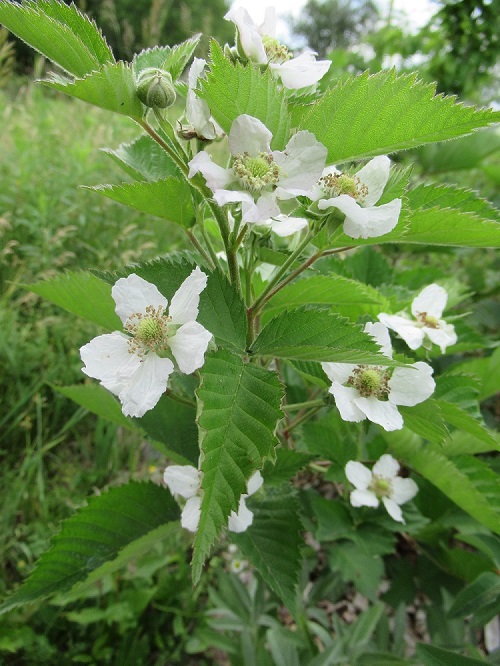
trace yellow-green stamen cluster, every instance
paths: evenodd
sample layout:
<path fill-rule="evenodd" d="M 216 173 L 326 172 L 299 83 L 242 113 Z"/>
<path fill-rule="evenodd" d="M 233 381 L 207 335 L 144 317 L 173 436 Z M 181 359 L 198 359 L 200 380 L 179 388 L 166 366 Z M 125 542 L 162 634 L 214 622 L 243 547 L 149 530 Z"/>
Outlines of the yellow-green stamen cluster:
<path fill-rule="evenodd" d="M 165 315 L 165 309 L 161 306 L 155 307 L 151 305 L 146 307 L 145 313 L 134 313 L 128 319 L 124 327 L 131 336 L 129 340 L 129 352 L 143 357 L 148 351 L 159 352 L 166 350 L 168 342 L 168 329 L 171 318 Z"/>
<path fill-rule="evenodd" d="M 368 193 L 368 187 L 362 183 L 358 177 L 340 173 L 341 174 L 329 174 L 320 178 L 320 185 L 326 197 L 335 197 L 344 194 L 352 197 L 361 204 Z"/>
<path fill-rule="evenodd" d="M 416 318 L 418 322 L 422 327 L 425 326 L 430 328 L 437 329 L 440 327 L 439 320 L 435 317 L 424 312 L 418 314 Z"/>
<path fill-rule="evenodd" d="M 281 64 L 293 58 L 293 55 L 286 46 L 280 43 L 275 37 L 263 36 L 262 39 L 263 45 L 269 63 Z"/>
<path fill-rule="evenodd" d="M 368 489 L 372 491 L 379 499 L 385 497 L 390 497 L 392 490 L 392 485 L 390 480 L 374 475 L 372 481 L 369 486 Z"/>
<path fill-rule="evenodd" d="M 277 185 L 279 178 L 279 167 L 274 161 L 272 154 L 264 152 L 259 152 L 257 156 L 251 156 L 247 151 L 241 155 L 236 156 L 233 165 L 233 170 L 241 185 L 246 189 L 255 191 L 259 191 L 269 185 Z"/>
<path fill-rule="evenodd" d="M 388 383 L 390 375 L 388 370 L 377 366 L 371 366 L 361 365 L 354 369 L 353 373 L 347 381 L 347 385 L 351 386 L 357 390 L 359 394 L 363 397 L 387 398 L 389 390 Z"/>

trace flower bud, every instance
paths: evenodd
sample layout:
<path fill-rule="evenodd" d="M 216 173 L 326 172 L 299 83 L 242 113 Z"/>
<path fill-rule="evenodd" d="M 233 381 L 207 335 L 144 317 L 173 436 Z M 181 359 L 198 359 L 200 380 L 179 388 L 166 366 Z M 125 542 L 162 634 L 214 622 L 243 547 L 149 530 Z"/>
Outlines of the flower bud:
<path fill-rule="evenodd" d="M 148 107 L 153 108 L 166 108 L 174 104 L 176 97 L 175 89 L 173 85 L 172 78 L 169 72 L 155 68 L 147 68 L 140 73 L 137 82 L 137 94 L 141 102 Z"/>

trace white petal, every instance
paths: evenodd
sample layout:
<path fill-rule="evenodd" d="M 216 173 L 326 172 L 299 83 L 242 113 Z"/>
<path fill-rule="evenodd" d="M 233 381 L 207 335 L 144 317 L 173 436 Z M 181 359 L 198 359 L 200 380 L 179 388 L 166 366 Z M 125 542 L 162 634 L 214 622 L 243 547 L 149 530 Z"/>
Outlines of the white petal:
<path fill-rule="evenodd" d="M 263 44 L 261 36 L 254 22 L 251 18 L 246 9 L 239 7 L 231 10 L 225 14 L 224 18 L 233 22 L 237 26 L 240 41 L 244 52 L 247 57 L 260 64 L 267 64 L 267 56 Z"/>
<path fill-rule="evenodd" d="M 206 288 L 208 276 L 197 267 L 196 267 L 180 286 L 172 298 L 169 310 L 169 315 L 172 319 L 172 323 L 178 325 L 196 320 L 198 313 L 200 294 Z"/>
<path fill-rule="evenodd" d="M 312 52 L 306 52 L 297 57 L 287 61 L 282 64 L 276 64 L 270 63 L 271 69 L 275 70 L 280 77 L 284 86 L 289 89 L 297 89 L 313 85 L 319 81 L 326 73 L 330 69 L 331 61 L 327 60 L 317 61 Z"/>
<path fill-rule="evenodd" d="M 446 305 L 448 296 L 446 290 L 438 285 L 433 283 L 424 288 L 415 298 L 412 303 L 411 310 L 412 314 L 416 317 L 419 313 L 425 313 L 437 319 L 440 319 Z"/>
<path fill-rule="evenodd" d="M 255 156 L 260 152 L 270 153 L 270 145 L 272 138 L 272 134 L 260 120 L 247 114 L 242 114 L 235 119 L 232 123 L 228 139 L 230 152 L 234 156 L 248 152 L 250 156 Z"/>
<path fill-rule="evenodd" d="M 401 199 L 395 199 L 389 203 L 377 206 L 363 208 L 359 207 L 351 197 L 347 195 L 341 195 L 333 205 L 346 214 L 343 229 L 345 234 L 352 238 L 363 238 L 365 239 L 385 235 L 395 228 L 398 222 L 401 209 Z"/>
<path fill-rule="evenodd" d="M 263 23 L 258 27 L 259 34 L 263 36 L 274 37 L 276 33 L 277 23 L 277 18 L 276 11 L 274 6 L 268 6 L 265 10 L 265 14 Z"/>
<path fill-rule="evenodd" d="M 205 352 L 213 335 L 195 320 L 182 325 L 176 332 L 175 336 L 169 339 L 169 346 L 181 372 L 186 374 L 190 374 L 203 365 Z"/>
<path fill-rule="evenodd" d="M 195 174 L 200 173 L 205 178 L 207 186 L 214 192 L 219 189 L 223 188 L 230 183 L 233 179 L 232 171 L 223 168 L 213 162 L 211 156 L 205 151 L 200 151 L 189 163 L 189 170 L 188 177 L 193 178 Z"/>
<path fill-rule="evenodd" d="M 413 499 L 418 492 L 418 486 L 412 479 L 397 477 L 392 481 L 392 490 L 390 498 L 399 505 L 403 504 Z"/>
<path fill-rule="evenodd" d="M 373 467 L 373 474 L 379 477 L 386 479 L 392 479 L 396 477 L 399 471 L 400 467 L 399 463 L 392 455 L 388 454 L 384 454 L 378 460 Z"/>
<path fill-rule="evenodd" d="M 238 533 L 244 532 L 253 522 L 253 514 L 246 506 L 244 498 L 241 496 L 238 511 L 236 514 L 233 510 L 228 518 L 228 530 Z"/>
<path fill-rule="evenodd" d="M 447 347 L 455 344 L 458 339 L 453 325 L 447 324 L 442 320 L 439 321 L 440 328 L 423 327 L 424 332 L 432 342 L 440 347 L 442 353 L 445 353 Z"/>
<path fill-rule="evenodd" d="M 379 501 L 373 492 L 366 490 L 355 490 L 350 493 L 350 502 L 353 507 L 369 506 L 375 508 L 379 506 Z"/>
<path fill-rule="evenodd" d="M 359 422 L 365 419 L 365 414 L 355 405 L 355 399 L 360 395 L 355 388 L 343 386 L 337 382 L 333 382 L 329 390 L 329 391 L 334 397 L 336 405 L 343 420 L 351 422 Z"/>
<path fill-rule="evenodd" d="M 308 197 L 313 201 L 318 201 L 324 198 L 325 195 L 323 189 L 318 181 L 308 193 Z M 323 169 L 321 176 L 322 178 L 329 175 L 337 175 L 341 173 L 334 165 L 330 165 Z"/>
<path fill-rule="evenodd" d="M 130 353 L 129 338 L 118 331 L 96 337 L 80 349 L 80 354 L 85 366 L 81 369 L 88 376 L 99 380 L 103 386 L 116 395 L 120 393 L 129 378 L 138 368 L 140 364 L 140 358 L 136 355 Z"/>
<path fill-rule="evenodd" d="M 366 466 L 359 462 L 355 461 L 349 461 L 345 467 L 345 474 L 350 483 L 354 485 L 357 490 L 366 490 L 372 481 L 373 476 L 371 471 Z"/>
<path fill-rule="evenodd" d="M 181 526 L 191 532 L 196 532 L 198 527 L 201 514 L 201 496 L 193 496 L 187 500 L 181 514 Z"/>
<path fill-rule="evenodd" d="M 382 501 L 386 509 L 389 514 L 394 520 L 398 522 L 405 523 L 403 516 L 402 511 L 398 504 L 390 498 L 383 497 Z"/>
<path fill-rule="evenodd" d="M 364 332 L 369 334 L 381 348 L 382 353 L 391 359 L 393 351 L 389 333 L 387 327 L 383 324 L 379 322 L 371 323 L 373 322 L 368 322 L 364 328 Z"/>
<path fill-rule="evenodd" d="M 196 131 L 199 136 L 212 140 L 217 137 L 214 125 L 211 119 L 211 115 L 209 107 L 206 101 L 198 97 L 194 90 L 197 85 L 198 78 L 202 76 L 206 63 L 205 59 L 195 58 L 189 70 L 188 79 L 188 90 L 186 98 L 186 117 L 189 123 Z"/>
<path fill-rule="evenodd" d="M 261 475 L 260 471 L 256 471 L 249 479 L 247 485 L 247 491 L 246 496 L 250 496 L 254 494 L 259 490 L 263 483 L 263 479 Z"/>
<path fill-rule="evenodd" d="M 116 305 L 115 311 L 124 324 L 131 315 L 135 313 L 139 313 L 144 314 L 147 306 L 154 306 L 156 309 L 159 305 L 166 309 L 168 303 L 167 299 L 161 294 L 155 285 L 132 273 L 128 277 L 119 279 L 112 288 L 112 295 Z"/>
<path fill-rule="evenodd" d="M 386 326 L 397 333 L 413 351 L 421 346 L 424 338 L 424 333 L 421 327 L 417 326 L 415 322 L 405 317 L 397 315 L 389 315 L 382 313 L 378 315 L 379 320 Z"/>
<path fill-rule="evenodd" d="M 277 151 L 273 152 L 274 159 L 282 171 L 279 180 L 279 186 L 294 195 L 307 195 L 309 191 L 321 176 L 327 156 L 327 150 L 310 131 L 299 131 L 289 141 L 284 151 Z"/>
<path fill-rule="evenodd" d="M 242 222 L 257 222 L 267 220 L 280 214 L 280 210 L 276 200 L 275 193 L 264 192 L 258 199 L 256 203 L 256 209 L 250 213 L 250 207 L 246 207 L 245 203 L 242 204 Z M 253 219 L 254 216 L 259 218 L 257 219 Z"/>
<path fill-rule="evenodd" d="M 354 401 L 355 405 L 359 408 L 368 419 L 381 426 L 387 431 L 397 430 L 403 428 L 403 419 L 397 408 L 393 403 L 389 402 L 380 401 L 373 397 L 366 398 L 358 397 Z"/>
<path fill-rule="evenodd" d="M 368 193 L 363 200 L 363 206 L 368 207 L 372 206 L 379 200 L 382 195 L 389 178 L 390 166 L 390 159 L 386 156 L 379 156 L 372 159 L 360 170 L 356 174 L 362 184 L 366 185 L 368 189 Z"/>
<path fill-rule="evenodd" d="M 169 358 L 161 358 L 150 351 L 144 358 L 137 369 L 120 392 L 118 396 L 122 404 L 123 414 L 127 416 L 140 417 L 155 406 L 166 389 L 169 377 L 175 367 Z"/>
<path fill-rule="evenodd" d="M 200 485 L 200 473 L 194 466 L 188 465 L 170 465 L 165 470 L 163 480 L 173 495 L 178 495 L 186 499 L 193 497 L 196 495 Z"/>
<path fill-rule="evenodd" d="M 354 369 L 359 366 L 352 364 L 342 363 L 326 362 L 321 363 L 322 368 L 327 376 L 332 382 L 336 382 L 341 384 L 345 384 L 345 383 L 353 373 Z"/>
<path fill-rule="evenodd" d="M 308 226 L 308 220 L 304 218 L 298 218 L 280 214 L 277 216 L 266 221 L 266 225 L 268 225 L 274 233 L 281 237 L 287 237 Z"/>
<path fill-rule="evenodd" d="M 396 405 L 413 406 L 422 402 L 430 397 L 434 391 L 435 387 L 435 382 L 432 376 L 433 368 L 425 362 L 418 362 L 406 368 L 396 368 L 393 373 L 388 383 L 389 389 L 389 400 Z"/>

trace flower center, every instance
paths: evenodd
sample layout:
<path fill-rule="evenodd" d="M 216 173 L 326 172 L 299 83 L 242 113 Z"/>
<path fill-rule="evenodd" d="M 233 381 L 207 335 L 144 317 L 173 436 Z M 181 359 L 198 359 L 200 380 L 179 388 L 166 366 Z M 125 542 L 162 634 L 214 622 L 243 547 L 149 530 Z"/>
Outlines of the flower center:
<path fill-rule="evenodd" d="M 424 312 L 418 313 L 417 318 L 418 323 L 422 326 L 426 326 L 430 328 L 437 329 L 439 328 L 439 320 L 435 317 Z"/>
<path fill-rule="evenodd" d="M 236 176 L 244 188 L 249 190 L 258 191 L 269 185 L 276 185 L 279 179 L 279 167 L 274 161 L 272 154 L 261 152 L 256 156 L 252 157 L 246 152 L 241 155 L 237 155 L 234 160 L 233 169 Z"/>
<path fill-rule="evenodd" d="M 282 64 L 293 57 L 293 55 L 286 46 L 282 45 L 276 38 L 268 36 L 263 36 L 262 40 L 265 52 L 269 62 L 272 63 Z"/>
<path fill-rule="evenodd" d="M 369 490 L 375 493 L 378 498 L 387 497 L 391 496 L 392 490 L 392 486 L 391 482 L 387 479 L 379 477 L 374 475 L 372 481 L 369 486 Z"/>
<path fill-rule="evenodd" d="M 351 386 L 357 390 L 362 397 L 387 398 L 388 392 L 389 371 L 381 367 L 361 365 L 354 369 L 353 373 L 347 381 L 347 385 Z"/>
<path fill-rule="evenodd" d="M 165 315 L 165 310 L 162 306 L 155 307 L 151 305 L 146 307 L 145 313 L 134 313 L 128 319 L 124 327 L 131 336 L 129 340 L 129 352 L 143 357 L 148 351 L 159 352 L 164 351 L 168 343 L 168 329 L 171 318 Z"/>
<path fill-rule="evenodd" d="M 329 174 L 320 178 L 320 185 L 326 197 L 335 197 L 344 194 L 350 196 L 361 203 L 368 194 L 368 187 L 362 183 L 357 176 L 351 176 L 347 174 Z"/>

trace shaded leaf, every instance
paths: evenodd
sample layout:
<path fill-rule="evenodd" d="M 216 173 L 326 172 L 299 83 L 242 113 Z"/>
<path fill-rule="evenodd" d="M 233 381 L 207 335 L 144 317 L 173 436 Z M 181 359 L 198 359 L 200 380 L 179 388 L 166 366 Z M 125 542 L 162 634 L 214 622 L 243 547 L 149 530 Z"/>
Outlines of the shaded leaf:
<path fill-rule="evenodd" d="M 125 144 L 121 144 L 116 150 L 108 149 L 102 149 L 109 157 L 129 174 L 134 180 L 141 181 L 158 181 L 166 178 L 169 176 L 179 176 L 180 172 L 177 166 L 163 149 L 149 136 L 143 135 L 131 143 Z"/>

